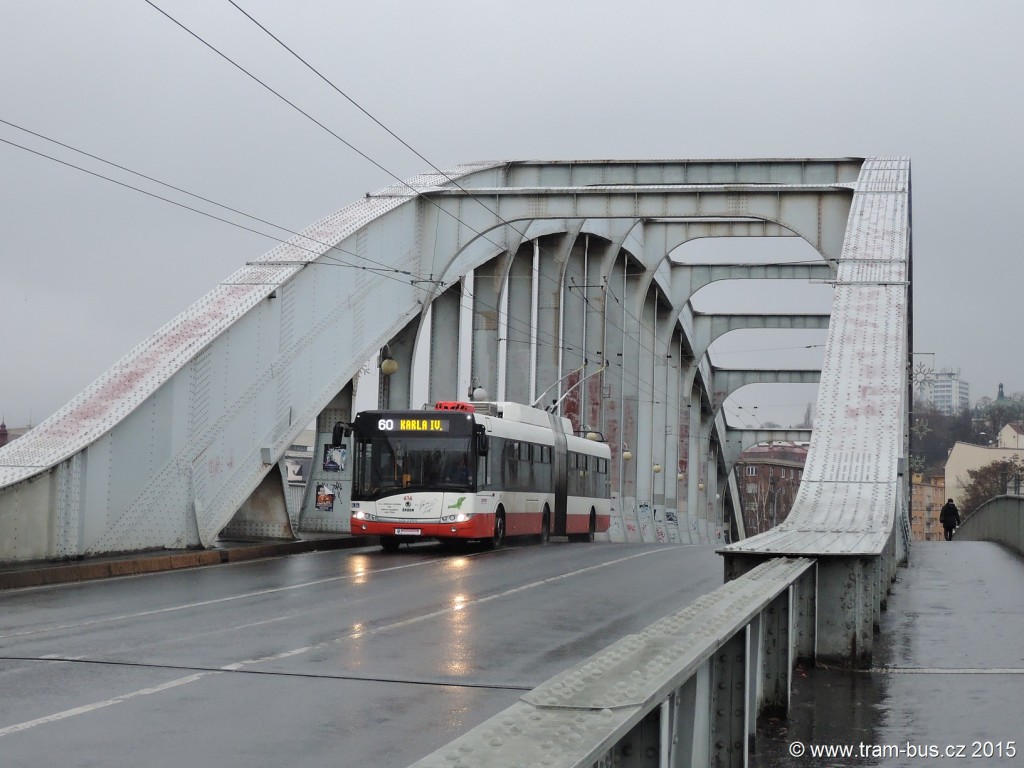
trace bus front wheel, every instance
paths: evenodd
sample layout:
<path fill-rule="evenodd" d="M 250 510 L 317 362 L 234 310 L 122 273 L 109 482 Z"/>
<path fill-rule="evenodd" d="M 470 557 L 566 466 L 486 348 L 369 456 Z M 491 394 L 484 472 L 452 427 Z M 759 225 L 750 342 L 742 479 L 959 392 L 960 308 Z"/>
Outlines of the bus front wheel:
<path fill-rule="evenodd" d="M 503 508 L 499 508 L 495 514 L 494 523 L 494 530 L 491 538 L 487 539 L 485 543 L 486 548 L 490 550 L 495 550 L 501 547 L 505 536 L 505 516 Z"/>

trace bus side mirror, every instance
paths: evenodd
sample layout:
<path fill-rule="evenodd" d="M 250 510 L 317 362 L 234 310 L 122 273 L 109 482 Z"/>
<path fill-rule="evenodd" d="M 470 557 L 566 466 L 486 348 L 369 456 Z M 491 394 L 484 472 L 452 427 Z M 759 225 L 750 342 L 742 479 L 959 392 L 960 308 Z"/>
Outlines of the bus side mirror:
<path fill-rule="evenodd" d="M 351 434 L 351 425 L 339 421 L 335 423 L 332 433 L 332 447 L 336 447 L 342 445 L 343 441 Z"/>
<path fill-rule="evenodd" d="M 477 437 L 477 453 L 481 456 L 485 456 L 488 454 L 489 446 L 489 440 L 485 432 L 477 432 L 476 439 Z"/>

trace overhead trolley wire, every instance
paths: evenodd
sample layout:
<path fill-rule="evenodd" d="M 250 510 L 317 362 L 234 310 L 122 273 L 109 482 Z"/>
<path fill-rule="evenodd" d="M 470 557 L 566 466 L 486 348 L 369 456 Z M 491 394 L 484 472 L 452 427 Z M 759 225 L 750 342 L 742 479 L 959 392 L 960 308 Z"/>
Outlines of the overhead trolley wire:
<path fill-rule="evenodd" d="M 53 161 L 146 195 L 239 228 L 289 245 L 327 259 L 336 259 L 328 252 L 332 250 L 380 265 L 376 268 L 342 262 L 296 262 L 296 266 L 301 266 L 305 263 L 332 265 L 381 272 L 383 277 L 403 283 L 406 282 L 385 272 L 414 276 L 413 272 L 375 261 L 330 244 L 324 243 L 314 238 L 191 192 L 138 172 L 49 138 L 5 120 L 0 120 L 5 124 L 49 141 L 132 174 L 245 217 L 292 234 L 328 248 L 327 254 L 252 228 L 101 174 L 4 139 L 0 141 Z M 167 18 L 301 114 L 316 124 L 353 151 L 408 188 L 416 195 L 422 198 L 498 248 L 502 247 L 482 233 L 471 227 L 385 167 L 326 126 L 206 41 L 149 0 L 144 1 Z M 525 234 L 503 218 L 495 211 L 440 169 L 326 78 L 232 0 L 228 0 L 233 6 L 246 16 L 294 56 L 372 120 L 446 179 L 491 213 L 498 220 L 525 239 Z M 554 334 L 535 329 L 539 335 L 549 336 L 555 341 L 549 342 L 536 338 L 536 344 L 553 347 L 565 346 Z M 625 306 L 608 286 L 602 290 L 610 292 L 625 314 L 640 323 L 639 319 Z M 605 322 L 621 331 L 624 337 L 630 336 L 627 331 L 612 320 L 611 316 L 605 316 Z M 520 321 L 505 312 L 507 323 L 520 322 L 524 328 L 532 328 L 527 321 Z M 656 352 L 638 340 L 638 346 L 652 355 Z M 554 278 L 537 273 L 539 277 L 555 283 Z M 642 389 L 638 374 L 630 370 L 630 375 L 635 376 Z M 439 282 L 424 277 L 423 282 Z M 584 295 L 584 300 L 589 307 L 590 303 Z M 487 307 L 499 311 L 499 307 Z M 607 359 L 607 355 L 602 352 L 601 356 Z M 260 262 L 254 262 L 253 266 L 258 266 Z M 420 289 L 427 293 L 429 289 Z"/>
<path fill-rule="evenodd" d="M 478 196 L 468 190 L 416 149 L 328 78 L 262 23 L 255 18 L 233 0 L 228 0 L 229 3 L 332 89 L 346 100 L 455 187 L 494 216 L 494 218 L 526 240 L 526 233 L 506 220 Z M 503 247 L 492 240 L 485 234 L 468 225 L 449 211 L 444 212 L 497 248 Z M 625 337 L 629 335 L 628 331 L 609 317 L 604 318 L 608 323 L 622 332 Z M 642 322 L 623 304 L 624 313 L 639 323 Z M 651 354 L 656 354 L 656 350 L 647 347 L 638 339 L 638 346 Z M 560 287 L 556 280 L 546 275 L 537 275 L 542 279 Z M 437 205 L 434 201 L 418 192 L 425 199 L 432 204 Z M 409 186 L 406 182 L 391 173 L 392 177 Z M 584 301 L 590 306 L 589 302 L 584 295 Z M 617 297 L 612 296 L 620 303 Z"/>
<path fill-rule="evenodd" d="M 6 139 L 0 138 L 0 142 L 62 165 L 162 201 L 252 233 L 277 241 L 331 261 L 295 262 L 297 268 L 311 263 L 329 266 L 338 266 L 382 273 L 382 277 L 394 280 L 404 285 L 407 281 L 385 273 L 389 272 L 416 277 L 412 271 L 399 269 L 391 265 L 379 262 L 317 239 L 262 218 L 187 190 L 94 154 L 57 140 L 4 119 L 0 118 L 1 123 L 84 156 L 138 177 L 238 215 L 280 230 L 322 246 L 328 250 L 323 252 L 301 245 L 293 241 L 286 241 L 277 236 L 242 224 L 127 183 Z M 438 168 L 361 107 L 358 107 L 384 129 L 435 169 L 440 174 L 457 186 L 469 196 L 488 210 L 498 219 L 525 238 L 525 234 L 506 221 Z M 536 328 L 537 337 L 531 341 L 538 345 L 552 348 L 565 347 L 563 340 L 559 340 L 554 334 Z M 618 366 L 623 370 L 623 375 L 635 379 L 638 393 L 652 396 L 656 394 L 653 387 L 646 386 L 637 372 L 619 363 Z M 362 264 L 354 264 L 338 259 L 329 252 L 333 250 L 378 265 L 377 267 L 368 267 Z M 506 312 L 504 317 L 511 328 L 518 324 L 527 331 L 533 327 L 526 321 L 521 321 Z M 607 355 L 602 351 L 581 350 L 584 360 L 593 357 L 604 357 L 607 361 Z M 394 178 L 399 178 L 339 137 L 336 137 L 356 152 L 365 157 Z M 612 296 L 623 308 L 624 312 L 634 319 L 639 321 L 612 291 Z M 621 331 L 624 337 L 628 337 L 628 332 L 608 317 L 606 322 Z M 500 312 L 500 307 L 493 307 L 480 301 L 479 305 Z M 403 181 L 403 183 L 419 196 L 426 197 L 420 192 Z M 505 339 L 507 343 L 526 343 L 526 340 Z M 655 352 L 641 343 L 639 347 L 652 354 Z M 481 233 L 476 232 L 497 247 L 501 247 Z M 556 282 L 552 277 L 537 275 L 553 283 Z M 583 294 L 584 302 L 592 308 L 589 299 Z M 287 103 L 292 103 L 276 92 L 270 89 Z M 422 278 L 422 282 L 438 282 L 427 278 Z M 550 337 L 551 341 L 543 340 L 542 336 Z M 250 266 L 259 266 L 259 262 L 253 262 Z M 463 225 L 472 230 L 472 228 L 460 221 Z M 601 290 L 610 291 L 610 286 Z M 181 24 L 172 19 L 171 20 L 184 28 Z M 427 289 L 417 287 L 426 293 Z M 448 214 L 458 221 L 456 216 Z M 154 5 L 147 0 L 147 4 Z"/>
<path fill-rule="evenodd" d="M 351 149 L 422 199 L 499 249 L 503 249 L 502 245 L 493 241 L 484 233 L 472 227 L 380 163 L 356 147 L 228 56 L 202 37 L 155 4 L 152 0 L 143 0 L 149 5 L 212 51 Z M 493 209 L 447 174 L 409 144 L 331 81 L 280 39 L 232 0 L 227 1 L 340 95 L 352 104 L 370 119 L 426 163 L 441 176 L 494 216 L 502 224 L 526 239 L 525 233 L 503 218 Z M 609 320 L 614 325 L 627 335 L 627 331 Z M 546 280 L 555 283 L 552 277 L 542 276 Z M 627 308 L 627 314 L 639 321 Z M 652 354 L 656 354 L 655 350 L 647 349 Z"/>
<path fill-rule="evenodd" d="M 306 247 L 245 225 L 144 189 L 9 140 L 0 137 L 0 142 L 98 178 L 221 222 L 319 256 L 329 255 L 320 251 Z M 363 258 L 358 255 L 274 223 L 188 191 L 74 147 L 17 125 L 1 118 L 0 122 L 132 174 L 253 220 L 287 232 L 323 246 L 329 250 L 334 250 L 359 258 Z M 338 266 L 377 271 L 390 271 L 413 276 L 411 271 L 401 270 L 381 262 L 365 259 L 380 266 L 373 268 L 339 261 Z M 295 262 L 296 267 L 309 262 Z"/>
<path fill-rule="evenodd" d="M 478 235 L 499 249 L 503 249 L 503 246 L 495 242 L 465 222 L 383 165 L 348 141 L 258 77 L 246 69 L 195 32 L 179 21 L 150 0 L 143 0 L 162 15 L 244 74 L 253 80 L 363 158 L 410 190 L 414 194 Z M 448 175 L 424 159 L 438 173 L 492 213 L 502 224 L 512 229 L 525 238 L 525 234 L 503 219 L 494 211 L 486 206 Z M 391 130 L 385 128 L 390 134 L 395 135 Z M 554 334 L 548 334 L 554 339 Z M 383 125 L 374 118 L 379 125 Z M 423 157 L 417 152 L 418 157 Z"/>
<path fill-rule="evenodd" d="M 276 35 L 233 0 L 227 0 L 230 4 L 320 79 L 382 129 L 428 165 L 441 176 L 494 216 L 503 225 L 525 238 L 525 233 L 506 220 L 476 195 L 469 191 L 412 146 L 323 74 Z M 145 1 L 205 45 L 312 121 L 353 150 L 434 206 L 496 247 L 503 248 L 485 234 L 470 226 L 376 161 L 339 136 L 254 75 L 228 57 L 207 41 L 165 12 L 149 0 Z M 605 289 L 622 308 L 624 314 L 642 326 L 642 321 L 615 294 L 608 284 Z M 623 333 L 624 337 L 629 337 L 628 331 L 613 320 L 609 315 L 605 314 L 605 321 Z M 658 353 L 638 339 L 638 346 L 654 356 Z M 557 281 L 545 275 L 538 276 L 558 286 Z M 590 304 L 584 295 L 584 300 L 589 308 Z"/>
<path fill-rule="evenodd" d="M 1 118 L 1 123 L 105 164 L 181 193 L 302 238 L 327 248 L 327 253 L 276 236 L 158 194 L 6 139 L 0 137 L 0 142 L 94 177 L 235 227 L 333 261 L 293 262 L 297 268 L 309 264 L 342 267 L 381 273 L 381 276 L 404 285 L 411 282 L 418 291 L 427 292 L 425 288 L 418 286 L 416 282 L 434 282 L 427 279 L 408 281 L 386 273 L 390 272 L 417 277 L 415 273 L 367 258 L 272 222 L 261 218 L 137 171 Z M 331 249 L 379 266 L 374 267 L 343 261 L 330 254 Z M 506 321 L 513 325 L 517 323 L 524 329 L 530 329 L 528 322 L 509 316 Z M 538 338 L 535 343 L 554 348 L 559 345 Z M 500 309 L 481 302 L 481 306 L 497 311 Z M 259 266 L 260 262 L 252 262 L 250 266 Z M 554 334 L 545 334 L 554 339 Z"/>

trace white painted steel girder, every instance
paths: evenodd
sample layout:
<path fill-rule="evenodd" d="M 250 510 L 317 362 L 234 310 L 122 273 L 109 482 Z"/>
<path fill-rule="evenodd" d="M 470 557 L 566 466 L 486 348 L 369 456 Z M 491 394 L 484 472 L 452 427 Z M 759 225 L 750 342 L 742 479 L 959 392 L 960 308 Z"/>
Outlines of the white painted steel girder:
<path fill-rule="evenodd" d="M 820 369 L 813 368 L 789 369 L 782 368 L 764 369 L 741 369 L 713 367 L 712 384 L 713 405 L 716 409 L 720 409 L 728 397 L 743 387 L 753 384 L 801 384 L 818 383 L 821 375 Z"/>
<path fill-rule="evenodd" d="M 901 496 L 898 467 L 905 450 L 910 340 L 908 334 L 910 246 L 910 162 L 905 158 L 866 160 L 857 185 L 846 238 L 835 281 L 835 297 L 819 387 L 818 413 L 799 492 L 788 519 L 773 530 L 722 549 L 725 554 L 786 554 L 881 555 L 891 540 Z"/>
<path fill-rule="evenodd" d="M 649 219 L 644 222 L 644 236 L 651 249 L 671 257 L 675 263 L 685 257 L 685 251 L 677 251 L 681 246 L 699 239 L 726 237 L 797 237 L 796 233 L 778 224 L 760 219 L 737 218 L 731 220 L 727 219 L 689 220 L 669 220 Z"/>
<path fill-rule="evenodd" d="M 556 187 L 561 186 L 586 187 L 605 184 L 641 185 L 648 184 L 775 184 L 796 185 L 852 183 L 858 179 L 863 158 L 745 158 L 741 159 L 709 159 L 620 161 L 592 160 L 570 161 L 518 161 L 507 165 L 503 171 L 506 185 L 519 187 L 542 186 Z"/>
<path fill-rule="evenodd" d="M 672 270 L 673 299 L 676 306 L 684 303 L 701 288 L 718 281 L 744 279 L 794 279 L 830 281 L 835 279 L 835 271 L 831 264 L 824 263 L 818 264 L 683 264 L 673 263 Z"/>
<path fill-rule="evenodd" d="M 847 231 L 847 219 L 860 230 L 877 224 L 850 211 L 863 194 L 889 195 L 877 160 L 864 164 L 872 178 L 860 172 L 861 160 L 679 161 L 475 164 L 393 185 L 330 216 L 246 266 L 135 349 L 85 391 L 27 435 L 0 450 L 0 561 L 161 547 L 209 546 L 298 434 L 349 383 L 361 364 L 425 313 L 431 301 L 478 266 L 498 259 L 507 266 L 493 270 L 497 279 L 507 281 L 525 242 L 567 234 L 566 246 L 592 235 L 605 238 L 597 273 L 607 279 L 603 324 L 621 310 L 622 399 L 648 402 L 635 414 L 644 430 L 666 429 L 669 411 L 652 403 L 672 390 L 689 401 L 691 385 L 710 396 L 711 366 L 702 357 L 691 371 L 679 371 L 681 386 L 666 384 L 670 366 L 656 361 L 678 337 L 681 351 L 693 338 L 690 312 L 679 314 L 694 286 L 729 271 L 673 266 L 664 247 L 649 239 L 647 230 L 665 232 L 692 217 L 691 236 L 700 231 L 798 233 L 840 268 L 836 289 L 871 278 L 883 292 L 899 277 L 875 257 L 868 263 Z M 823 267 L 749 267 L 750 275 L 802 277 L 834 273 Z M 552 338 L 564 339 L 564 317 L 539 312 Z M 543 275 L 564 292 L 568 266 Z M 651 461 L 660 447 L 653 441 L 636 446 Z M 885 292 L 870 307 L 877 312 L 890 311 Z M 617 279 L 623 281 L 618 303 L 608 300 Z M 565 373 L 565 356 L 544 374 Z M 724 434 L 724 421 L 716 415 L 714 432 Z M 848 264 L 861 257 L 861 273 Z M 677 289 L 685 274 L 688 291 Z"/>
<path fill-rule="evenodd" d="M 755 217 L 774 222 L 804 238 L 829 260 L 839 259 L 852 196 L 850 184 L 793 186 L 766 185 L 728 185 L 601 186 L 564 188 L 546 188 L 538 187 L 473 189 L 488 204 L 467 200 L 465 191 L 439 188 L 429 191 L 431 199 L 438 203 L 440 210 L 428 213 L 428 221 L 446 227 L 457 226 L 457 231 L 446 234 L 444 243 L 460 248 L 479 237 L 494 238 L 482 233 L 520 221 L 539 219 L 623 219 L 635 221 L 650 218 L 684 217 L 733 219 Z"/>
<path fill-rule="evenodd" d="M 796 313 L 776 314 L 708 313 L 693 311 L 693 351 L 695 355 L 703 355 L 717 339 L 732 331 L 754 329 L 811 329 L 822 330 L 828 328 L 831 315 L 825 314 L 800 314 Z"/>

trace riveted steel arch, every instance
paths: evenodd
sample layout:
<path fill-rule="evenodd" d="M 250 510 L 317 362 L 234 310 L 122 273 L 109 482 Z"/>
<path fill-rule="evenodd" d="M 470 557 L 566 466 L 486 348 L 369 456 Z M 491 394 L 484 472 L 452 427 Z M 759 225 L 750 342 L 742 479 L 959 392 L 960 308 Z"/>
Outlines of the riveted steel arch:
<path fill-rule="evenodd" d="M 666 433 L 641 445 L 620 502 L 677 504 L 681 518 L 705 521 L 720 515 L 711 502 L 721 472 L 724 420 L 713 410 L 713 371 L 703 355 L 682 364 L 693 345 L 692 317 L 676 313 L 680 270 L 644 240 L 645 223 L 668 219 L 763 220 L 800 234 L 838 268 L 837 291 L 849 278 L 847 264 L 861 255 L 848 221 L 871 227 L 861 215 L 872 193 L 889 202 L 899 198 L 904 161 L 810 160 L 483 163 L 418 177 L 382 190 L 309 227 L 304 233 L 244 267 L 140 345 L 49 420 L 0 451 L 0 560 L 23 560 L 161 547 L 208 546 L 240 512 L 248 523 L 284 531 L 294 522 L 282 499 L 277 464 L 286 449 L 309 421 L 325 422 L 344 412 L 361 365 L 389 343 L 409 362 L 413 336 L 434 345 L 423 323 L 429 306 L 485 263 L 506 282 L 520 252 L 540 239 L 563 236 L 567 254 L 580 236 L 605 234 L 600 270 L 624 307 L 603 305 L 604 318 L 625 307 L 628 324 L 609 335 L 624 359 L 620 401 L 650 401 L 634 412 L 648 431 Z M 704 489 L 695 497 L 688 481 L 677 503 L 664 479 L 650 474 L 650 463 L 665 461 L 670 426 L 676 446 L 689 445 L 688 466 L 701 445 L 709 446 L 715 471 L 701 470 Z M 869 268 L 883 291 L 869 311 L 881 311 L 901 284 L 901 273 L 875 259 Z M 684 440 L 681 419 L 669 419 L 669 399 L 692 405 Z M 849 315 L 852 299 L 846 291 L 838 307 Z M 564 375 L 564 361 L 551 363 L 550 375 Z M 552 274 L 564 290 L 566 266 Z M 256 507 L 266 507 L 269 518 L 261 524 Z M 604 415 L 624 422 L 622 411 Z"/>

